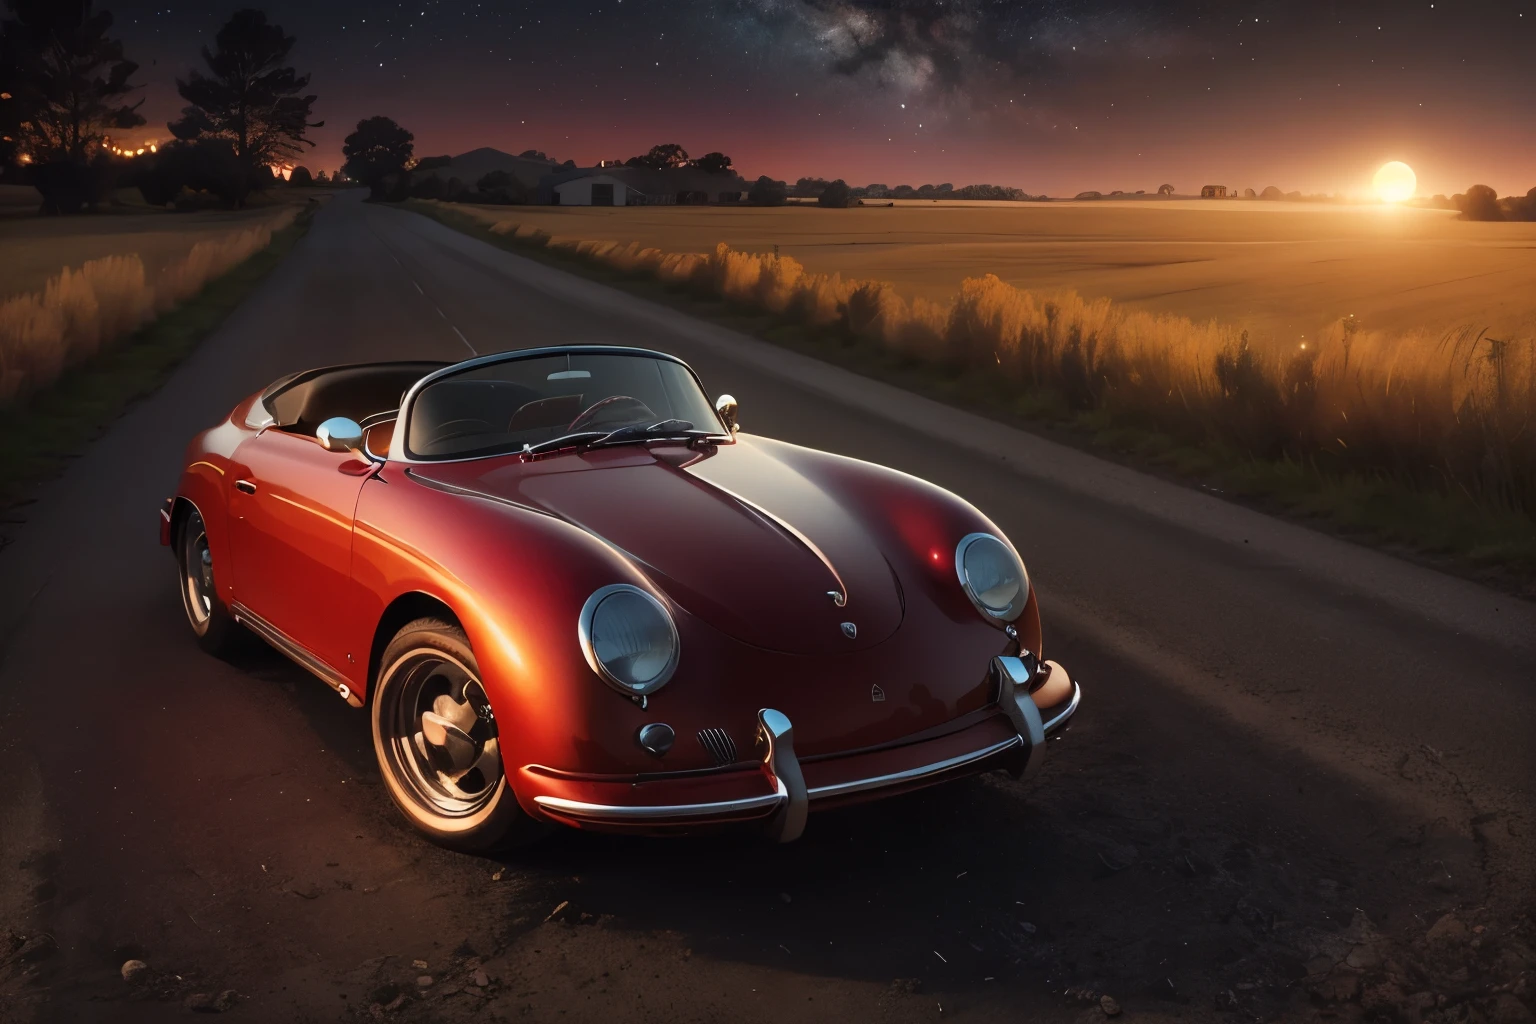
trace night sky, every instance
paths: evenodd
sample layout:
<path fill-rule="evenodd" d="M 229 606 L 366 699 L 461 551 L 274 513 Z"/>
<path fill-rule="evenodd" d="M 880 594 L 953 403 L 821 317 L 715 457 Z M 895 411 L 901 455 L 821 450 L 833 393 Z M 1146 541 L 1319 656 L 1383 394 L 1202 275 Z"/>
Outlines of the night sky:
<path fill-rule="evenodd" d="M 319 97 L 311 170 L 338 166 L 341 140 L 362 117 L 386 113 L 417 134 L 417 155 L 451 154 L 486 145 L 513 152 L 534 148 L 583 164 L 635 155 L 655 143 L 678 142 L 695 155 L 723 149 L 746 175 L 843 177 L 853 184 L 996 183 L 1057 195 L 1092 189 L 1154 190 L 1165 181 L 1188 193 L 1206 183 L 1312 192 L 1366 192 L 1377 165 L 1401 159 L 1417 169 L 1421 193 L 1455 192 L 1482 181 L 1506 195 L 1536 186 L 1536 0 L 1252 3 L 946 0 L 575 0 L 511 3 L 417 0 L 411 4 L 283 0 L 264 5 L 269 16 L 299 38 L 293 59 Z M 145 138 L 168 138 L 164 125 L 181 107 L 173 86 L 238 3 L 179 5 L 97 0 L 111 12 L 144 88 Z"/>

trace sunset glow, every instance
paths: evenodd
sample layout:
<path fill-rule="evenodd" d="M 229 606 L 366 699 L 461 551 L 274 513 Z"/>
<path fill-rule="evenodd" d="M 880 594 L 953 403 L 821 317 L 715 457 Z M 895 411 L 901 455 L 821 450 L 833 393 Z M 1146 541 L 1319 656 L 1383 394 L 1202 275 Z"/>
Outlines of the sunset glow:
<path fill-rule="evenodd" d="M 1379 168 L 1374 177 L 1373 186 L 1377 194 L 1384 202 L 1395 203 L 1406 201 L 1414 196 L 1417 184 L 1415 172 L 1407 164 L 1400 161 L 1391 161 Z"/>

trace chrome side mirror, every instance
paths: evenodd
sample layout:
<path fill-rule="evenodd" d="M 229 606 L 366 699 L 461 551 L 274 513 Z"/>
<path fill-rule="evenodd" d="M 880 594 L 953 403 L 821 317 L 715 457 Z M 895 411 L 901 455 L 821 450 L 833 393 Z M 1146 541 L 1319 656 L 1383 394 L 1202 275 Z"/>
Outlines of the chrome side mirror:
<path fill-rule="evenodd" d="M 729 431 L 734 434 L 739 430 L 738 411 L 738 402 L 731 394 L 721 394 L 715 404 L 715 410 Z"/>
<path fill-rule="evenodd" d="M 326 450 L 334 452 L 344 452 L 360 450 L 363 440 L 363 430 L 357 422 L 345 417 L 332 417 L 322 422 L 316 429 L 316 438 Z"/>

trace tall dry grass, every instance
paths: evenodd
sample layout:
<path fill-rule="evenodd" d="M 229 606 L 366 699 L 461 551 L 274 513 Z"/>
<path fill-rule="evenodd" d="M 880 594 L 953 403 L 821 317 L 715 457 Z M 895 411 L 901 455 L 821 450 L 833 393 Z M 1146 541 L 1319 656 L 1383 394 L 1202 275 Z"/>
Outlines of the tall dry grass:
<path fill-rule="evenodd" d="M 1536 343 L 1531 336 L 1494 338 L 1469 327 L 1444 335 L 1386 334 L 1350 318 L 1334 322 L 1318 337 L 1301 340 L 1253 337 L 1239 325 L 1137 311 L 1069 292 L 1041 294 L 1015 288 L 991 274 L 966 280 L 948 304 L 904 296 L 887 283 L 809 272 L 793 257 L 733 251 L 722 243 L 711 253 L 670 253 L 619 242 L 564 239 L 517 224 L 514 213 L 454 208 L 497 234 L 787 318 L 801 324 L 843 331 L 906 358 L 950 372 L 983 372 L 1008 391 L 1049 395 L 1073 412 L 1101 411 L 1188 439 L 1214 441 L 1261 460 L 1294 459 L 1332 471 L 1390 477 L 1424 489 L 1467 494 L 1481 504 L 1536 515 Z"/>
<path fill-rule="evenodd" d="M 273 233 L 293 223 L 298 207 L 289 207 L 256 226 L 235 229 L 197 242 L 181 257 L 164 266 L 151 280 L 138 254 L 108 256 L 63 269 L 39 291 L 21 294 L 0 302 L 0 405 L 44 388 L 68 368 L 78 364 L 199 292 L 206 285 L 269 244 Z"/>

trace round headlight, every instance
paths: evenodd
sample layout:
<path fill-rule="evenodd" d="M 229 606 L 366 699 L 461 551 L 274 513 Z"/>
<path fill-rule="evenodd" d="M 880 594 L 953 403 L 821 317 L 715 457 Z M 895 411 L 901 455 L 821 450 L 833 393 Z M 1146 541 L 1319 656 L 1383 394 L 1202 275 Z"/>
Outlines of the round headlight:
<path fill-rule="evenodd" d="M 1008 623 L 1017 619 L 1023 612 L 1029 598 L 1029 580 L 1024 567 L 1011 548 L 1000 539 L 990 534 L 976 533 L 965 536 L 957 546 L 955 558 L 957 575 L 965 593 L 986 618 L 1001 623 Z"/>
<path fill-rule="evenodd" d="M 668 681 L 678 663 L 680 646 L 677 631 L 668 611 L 655 597 L 640 588 L 626 584 L 604 586 L 594 592 L 584 605 L 579 620 L 579 639 L 588 663 L 607 683 L 625 694 L 639 696 L 654 692 Z"/>

